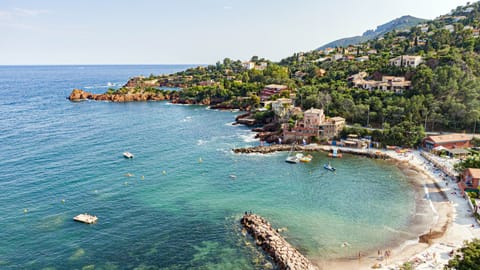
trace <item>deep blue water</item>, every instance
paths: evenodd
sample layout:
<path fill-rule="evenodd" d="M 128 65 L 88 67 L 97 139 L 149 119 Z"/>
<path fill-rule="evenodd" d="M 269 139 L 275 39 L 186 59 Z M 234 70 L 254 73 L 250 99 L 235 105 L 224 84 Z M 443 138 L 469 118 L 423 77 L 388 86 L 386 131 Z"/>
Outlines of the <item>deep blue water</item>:
<path fill-rule="evenodd" d="M 92 101 L 72 103 L 66 99 L 73 88 L 82 88 L 93 93 L 104 93 L 108 88 L 123 85 L 131 76 L 167 73 L 183 70 L 189 66 L 0 66 L 0 208 L 0 269 L 134 269 L 262 269 L 265 262 L 264 257 L 240 232 L 239 219 L 244 211 L 251 210 L 266 217 L 276 227 L 287 227 L 286 235 L 289 241 L 311 258 L 339 258 L 387 244 L 400 237 L 409 224 L 415 207 L 414 194 L 409 183 L 399 169 L 384 162 L 348 156 L 341 160 L 333 160 L 337 174 L 325 171 L 322 166 L 328 157 L 318 152 L 310 164 L 289 165 L 284 162 L 286 153 L 267 155 L 237 155 L 230 152 L 232 148 L 258 144 L 247 127 L 231 125 L 237 113 L 211 110 L 205 107 L 174 105 L 164 102 L 113 103 Z M 73 222 L 73 216 L 87 212 L 100 218 L 97 224 L 89 225 Z M 128 160 L 121 156 L 124 151 L 133 152 L 136 158 Z M 339 246 L 346 240 L 352 245 L 348 251 Z"/>

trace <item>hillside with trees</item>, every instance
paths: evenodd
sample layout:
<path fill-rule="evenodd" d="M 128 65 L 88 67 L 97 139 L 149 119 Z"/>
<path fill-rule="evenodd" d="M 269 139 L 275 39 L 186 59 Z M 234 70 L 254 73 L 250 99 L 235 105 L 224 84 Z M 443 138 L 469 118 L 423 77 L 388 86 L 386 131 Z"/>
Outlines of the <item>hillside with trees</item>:
<path fill-rule="evenodd" d="M 393 20 L 389 22 L 379 26 L 374 30 L 369 30 L 365 32 L 361 36 L 357 36 L 339 39 L 332 42 L 326 44 L 318 48 L 318 50 L 322 50 L 326 48 L 333 47 L 347 47 L 351 45 L 356 45 L 382 36 L 386 33 L 393 31 L 398 31 L 407 30 L 414 26 L 415 26 L 427 20 L 407 15 Z"/>
<path fill-rule="evenodd" d="M 372 40 L 353 46 L 339 47 L 296 53 L 276 63 L 255 56 L 246 62 L 227 58 L 215 65 L 197 67 L 173 74 L 131 79 L 125 87 L 111 92 L 151 89 L 159 91 L 165 87 L 176 87 L 182 90 L 167 93 L 174 102 L 211 105 L 220 108 L 237 108 L 245 110 L 253 110 L 261 106 L 260 101 L 261 90 L 268 84 L 286 85 L 288 89 L 270 97 L 271 100 L 295 94 L 295 105 L 307 109 L 312 107 L 324 109 L 327 116 L 341 115 L 349 124 L 358 127 L 383 128 L 384 132 L 378 135 L 384 141 L 398 140 L 415 132 L 432 131 L 456 131 L 476 132 L 480 116 L 480 6 L 478 2 L 457 8 L 448 14 L 401 31 L 392 31 Z M 352 83 L 352 79 L 362 74 L 362 81 L 382 83 L 382 78 L 402 78 L 406 87 L 399 92 L 377 88 L 366 88 Z M 392 61 L 402 62 L 409 57 L 417 57 L 422 59 L 418 65 L 399 65 Z M 405 145 L 413 146 L 411 142 L 404 142 Z"/>

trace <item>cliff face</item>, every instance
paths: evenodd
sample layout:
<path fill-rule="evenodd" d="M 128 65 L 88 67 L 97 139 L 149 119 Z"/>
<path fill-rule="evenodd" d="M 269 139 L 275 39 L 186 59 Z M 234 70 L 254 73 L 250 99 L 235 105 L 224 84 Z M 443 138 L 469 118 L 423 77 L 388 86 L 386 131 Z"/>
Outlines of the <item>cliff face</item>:
<path fill-rule="evenodd" d="M 169 100 L 170 98 L 169 96 L 165 96 L 162 94 L 147 93 L 127 94 L 93 94 L 89 92 L 86 92 L 80 89 L 74 89 L 68 98 L 71 101 L 94 100 L 100 101 L 123 102 L 146 101 L 156 101 Z"/>

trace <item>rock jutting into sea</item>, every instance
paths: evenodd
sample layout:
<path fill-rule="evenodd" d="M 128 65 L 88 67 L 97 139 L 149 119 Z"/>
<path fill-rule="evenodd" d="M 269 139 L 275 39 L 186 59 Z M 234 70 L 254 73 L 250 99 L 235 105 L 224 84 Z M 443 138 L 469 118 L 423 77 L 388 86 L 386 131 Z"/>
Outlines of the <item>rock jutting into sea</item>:
<path fill-rule="evenodd" d="M 120 94 L 95 94 L 78 89 L 73 89 L 73 90 L 68 98 L 71 101 L 93 100 L 100 101 L 123 102 L 146 101 L 157 101 L 168 100 L 171 98 L 168 96 L 166 96 L 160 93 L 146 93 Z"/>
<path fill-rule="evenodd" d="M 314 144 L 306 145 L 299 145 L 297 144 L 293 146 L 286 144 L 274 144 L 272 145 L 251 147 L 241 148 L 236 148 L 231 150 L 235 153 L 239 153 L 250 154 L 256 153 L 265 154 L 282 151 L 290 151 L 317 152 L 321 151 L 324 152 L 332 152 L 332 147 L 328 145 L 318 145 Z M 380 151 L 376 151 L 365 149 L 344 148 L 338 147 L 334 147 L 341 152 L 356 155 L 365 156 L 370 158 L 379 159 L 389 159 L 388 155 Z"/>
<path fill-rule="evenodd" d="M 314 270 L 319 269 L 296 249 L 287 242 L 278 232 L 278 230 L 273 229 L 269 222 L 260 216 L 246 213 L 241 220 L 241 223 L 246 230 L 250 233 L 255 240 L 257 245 L 262 247 L 264 251 L 271 256 L 280 269 Z"/>

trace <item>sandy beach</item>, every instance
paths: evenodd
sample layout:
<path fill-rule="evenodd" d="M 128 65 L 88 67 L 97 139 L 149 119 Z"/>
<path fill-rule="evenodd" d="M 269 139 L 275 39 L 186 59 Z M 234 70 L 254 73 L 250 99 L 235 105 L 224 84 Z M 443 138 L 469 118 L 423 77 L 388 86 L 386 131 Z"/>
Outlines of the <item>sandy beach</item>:
<path fill-rule="evenodd" d="M 411 233 L 418 234 L 419 238 L 391 246 L 385 246 L 376 251 L 367 251 L 358 258 L 347 259 L 332 261 L 313 261 L 322 269 L 398 269 L 406 262 L 412 262 L 414 269 L 443 269 L 444 265 L 448 263 L 452 251 L 462 246 L 464 241 L 480 237 L 480 227 L 473 217 L 467 201 L 460 193 L 454 179 L 446 175 L 416 151 L 400 154 L 393 151 L 386 152 L 410 179 L 414 179 L 413 184 L 417 192 L 416 198 L 417 206 L 416 213 L 410 227 Z M 436 160 L 444 166 L 444 170 L 452 170 L 453 161 L 448 160 Z"/>

